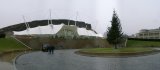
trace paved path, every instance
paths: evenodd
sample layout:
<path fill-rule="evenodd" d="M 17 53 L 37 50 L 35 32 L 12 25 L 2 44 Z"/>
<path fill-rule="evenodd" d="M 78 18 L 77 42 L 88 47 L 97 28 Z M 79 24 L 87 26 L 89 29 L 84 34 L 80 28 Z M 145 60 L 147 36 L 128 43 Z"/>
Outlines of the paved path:
<path fill-rule="evenodd" d="M 110 58 L 96 57 L 92 57 L 82 56 L 75 54 L 74 53 L 75 50 L 56 50 L 54 55 L 51 55 L 47 53 L 41 52 L 35 52 L 27 54 L 20 56 L 17 60 L 16 66 L 18 70 L 160 70 L 160 53 L 152 55 L 137 57 L 119 58 Z"/>
<path fill-rule="evenodd" d="M 155 48 L 153 49 L 160 50 L 160 48 Z"/>
<path fill-rule="evenodd" d="M 13 70 L 14 68 L 12 64 L 7 62 L 1 62 L 0 60 L 0 70 Z"/>

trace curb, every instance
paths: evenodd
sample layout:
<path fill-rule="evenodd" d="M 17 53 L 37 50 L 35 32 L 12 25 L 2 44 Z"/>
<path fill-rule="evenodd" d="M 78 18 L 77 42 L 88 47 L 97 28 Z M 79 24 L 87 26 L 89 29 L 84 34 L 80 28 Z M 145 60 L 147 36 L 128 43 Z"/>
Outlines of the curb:
<path fill-rule="evenodd" d="M 16 62 L 16 60 L 21 56 L 25 54 L 30 53 L 30 52 L 25 51 L 15 57 L 12 61 L 13 63 L 12 62 L 13 66 L 13 70 L 18 70 L 16 67 L 17 60 Z"/>
<path fill-rule="evenodd" d="M 142 52 L 132 53 L 91 53 L 87 52 L 77 51 L 74 53 L 84 56 L 97 57 L 115 57 L 113 58 L 120 57 L 135 57 L 144 56 L 152 54 L 160 53 L 160 50 L 153 50 L 151 51 Z"/>

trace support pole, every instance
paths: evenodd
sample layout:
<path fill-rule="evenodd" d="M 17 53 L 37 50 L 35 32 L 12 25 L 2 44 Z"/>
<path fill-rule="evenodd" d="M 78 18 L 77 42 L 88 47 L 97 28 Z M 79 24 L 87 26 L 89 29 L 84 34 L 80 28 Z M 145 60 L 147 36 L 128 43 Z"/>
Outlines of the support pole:
<path fill-rule="evenodd" d="M 23 19 L 26 26 L 27 33 L 29 36 L 29 26 L 26 21 L 24 16 L 23 15 Z"/>
<path fill-rule="evenodd" d="M 78 11 L 76 14 L 75 26 L 77 26 L 77 22 L 78 16 Z"/>

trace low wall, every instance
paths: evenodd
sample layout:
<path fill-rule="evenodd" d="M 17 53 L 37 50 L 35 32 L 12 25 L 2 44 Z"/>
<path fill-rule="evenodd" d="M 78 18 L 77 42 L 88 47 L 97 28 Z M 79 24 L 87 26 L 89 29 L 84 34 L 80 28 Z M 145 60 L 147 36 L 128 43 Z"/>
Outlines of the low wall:
<path fill-rule="evenodd" d="M 48 43 L 52 45 L 55 45 L 57 49 L 73 49 L 86 48 L 99 47 L 103 47 L 101 48 L 106 47 L 110 47 L 110 46 L 106 40 L 104 39 L 96 38 L 98 39 L 56 39 L 42 38 L 17 38 L 26 44 L 27 45 L 34 49 L 41 49 L 42 45 L 43 44 Z"/>
<path fill-rule="evenodd" d="M 128 38 L 128 40 L 132 40 L 143 41 L 158 41 L 159 43 L 160 39 L 149 39 L 137 38 Z"/>

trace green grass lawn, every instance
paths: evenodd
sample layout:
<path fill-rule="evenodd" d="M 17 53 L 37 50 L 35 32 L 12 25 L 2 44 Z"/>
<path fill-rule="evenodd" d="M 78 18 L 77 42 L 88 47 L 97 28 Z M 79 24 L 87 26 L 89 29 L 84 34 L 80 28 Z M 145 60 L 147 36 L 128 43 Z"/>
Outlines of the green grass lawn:
<path fill-rule="evenodd" d="M 79 50 L 82 52 L 95 53 L 130 53 L 141 52 L 150 51 L 154 50 L 151 48 L 147 48 L 139 47 L 140 48 L 135 47 L 131 47 L 127 48 L 121 48 L 117 49 L 111 48 L 95 48 L 83 49 Z"/>
<path fill-rule="evenodd" d="M 142 41 L 132 40 L 128 40 L 127 45 L 127 47 L 160 47 L 160 42 L 152 41 Z"/>
<path fill-rule="evenodd" d="M 93 48 L 83 49 L 79 50 L 80 52 L 93 53 L 131 53 L 146 52 L 155 50 L 151 47 L 160 47 L 160 42 L 152 41 L 142 41 L 132 40 L 128 40 L 127 45 L 127 47 L 122 48 L 114 49 L 114 47 L 108 48 Z"/>
<path fill-rule="evenodd" d="M 20 43 L 15 40 L 16 39 L 10 38 L 0 38 L 0 52 L 3 52 L 15 50 L 25 49 L 27 48 Z"/>

